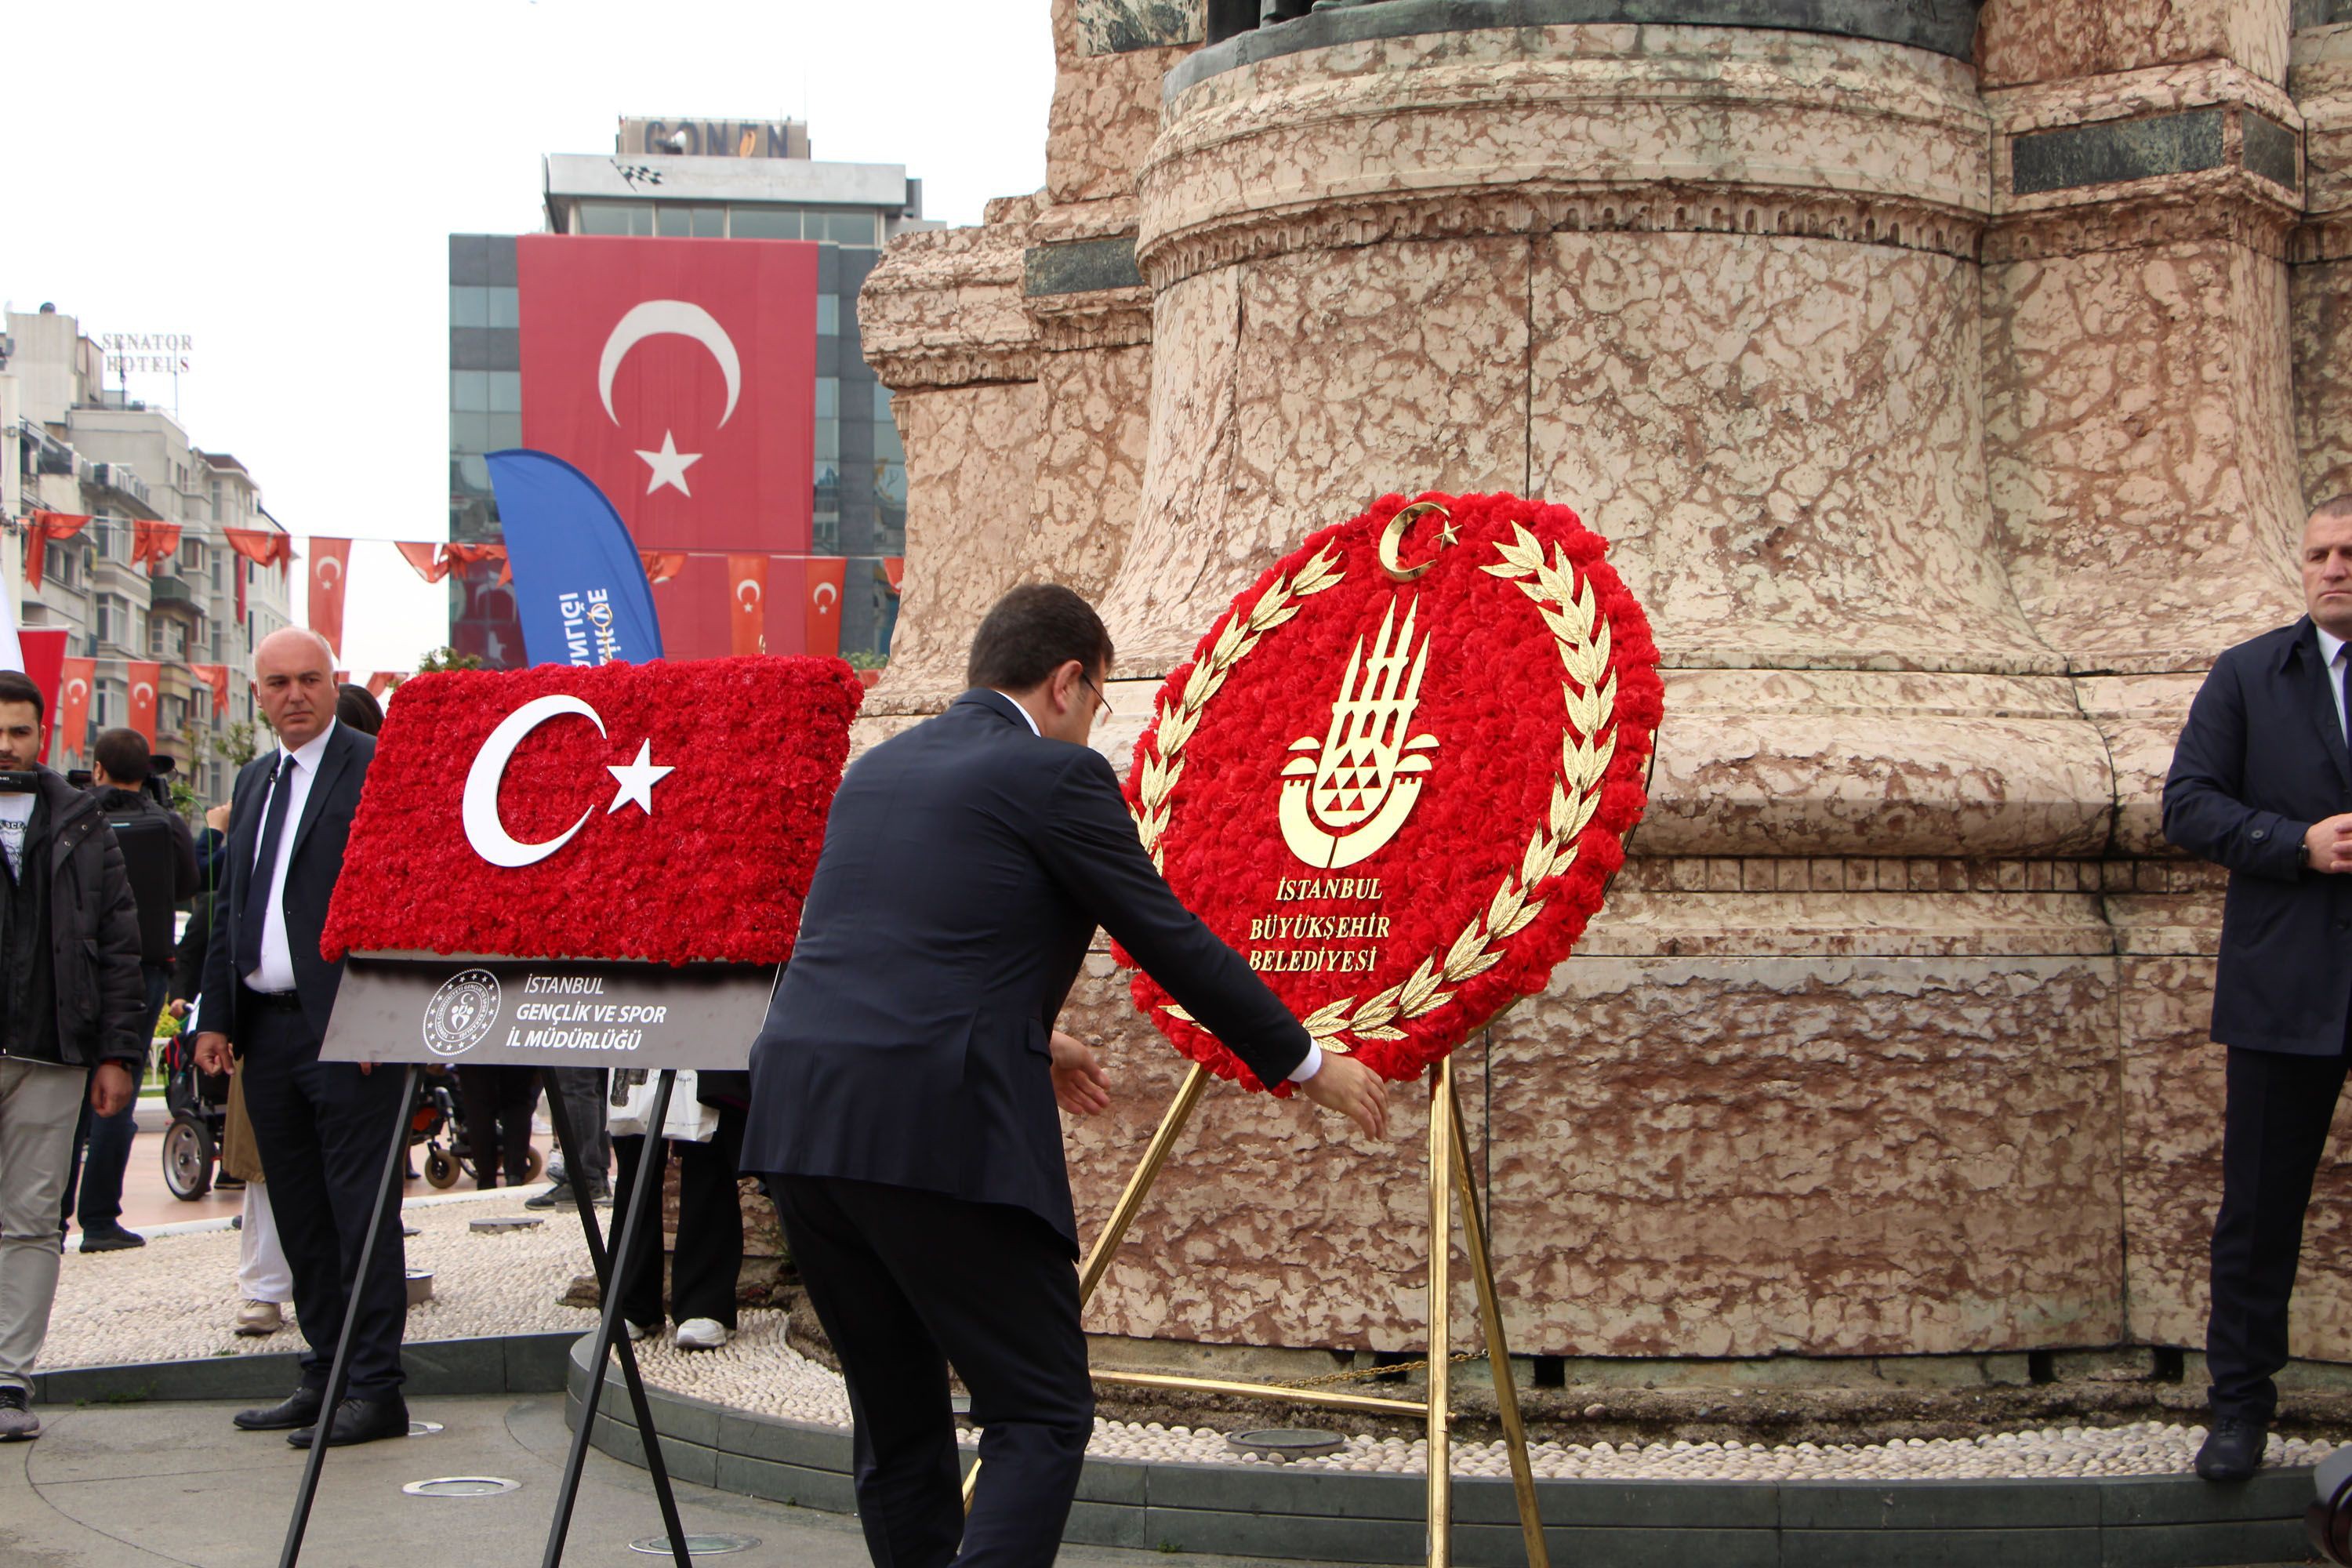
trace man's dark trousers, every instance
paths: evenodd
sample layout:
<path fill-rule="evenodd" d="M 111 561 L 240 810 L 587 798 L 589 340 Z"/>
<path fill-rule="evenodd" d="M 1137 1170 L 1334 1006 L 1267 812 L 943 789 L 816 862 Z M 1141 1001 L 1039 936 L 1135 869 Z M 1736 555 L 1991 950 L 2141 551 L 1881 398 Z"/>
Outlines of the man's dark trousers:
<path fill-rule="evenodd" d="M 85 1099 L 77 1132 L 77 1158 L 69 1173 L 63 1204 L 66 1216 L 73 1216 L 78 1207 L 81 1227 L 85 1232 L 119 1226 L 124 1178 L 136 1135 L 137 1092 L 122 1110 L 110 1117 L 95 1116 Z M 169 990 L 170 965 L 142 965 L 150 1019 L 158 1018 Z"/>
<path fill-rule="evenodd" d="M 352 1278 L 384 1165 L 405 1073 L 386 1066 L 364 1075 L 357 1064 L 318 1060 L 320 1043 L 297 1008 L 247 990 L 238 1002 L 243 1052 L 237 1068 L 263 1167 L 269 1174 L 272 1213 L 294 1279 L 296 1314 L 308 1344 L 300 1362 L 304 1386 L 324 1389 L 348 1302 L 356 1315 L 346 1396 L 376 1401 L 396 1395 L 403 1380 L 399 1356 L 405 1315 L 405 1273 L 397 1181 L 390 1191 L 369 1275 L 354 1288 Z"/>
<path fill-rule="evenodd" d="M 2222 1199 L 2212 1236 L 2207 1350 L 2212 1414 L 2269 1424 L 2278 1401 L 2273 1376 L 2289 1360 L 2289 1301 L 2298 1269 L 2305 1212 L 2347 1067 L 2347 1055 L 2317 1057 L 2231 1047 L 2228 1052 Z"/>
<path fill-rule="evenodd" d="M 843 1364 L 854 1418 L 855 1490 L 872 1560 L 889 1568 L 1025 1568 L 1055 1561 L 1092 1426 L 1094 1407 L 1073 1264 L 1066 1241 L 1028 1210 L 898 1187 L 831 1178 L 783 1176 L 771 1183 L 789 1242 L 823 1327 Z M 990 1483 L 979 1489 L 970 1518 L 964 1517 L 948 1380 L 950 1362 L 969 1390 Z"/>

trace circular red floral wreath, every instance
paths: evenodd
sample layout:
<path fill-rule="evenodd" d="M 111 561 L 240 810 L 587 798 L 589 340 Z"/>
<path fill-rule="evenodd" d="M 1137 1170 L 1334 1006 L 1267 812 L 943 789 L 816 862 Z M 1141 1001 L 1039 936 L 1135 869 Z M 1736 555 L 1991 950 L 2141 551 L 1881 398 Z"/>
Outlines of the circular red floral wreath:
<path fill-rule="evenodd" d="M 1645 780 L 1663 699 L 1656 651 L 1643 608 L 1603 559 L 1607 546 L 1568 509 L 1504 494 L 1457 497 L 1383 497 L 1365 514 L 1316 534 L 1242 595 L 1163 686 L 1126 785 L 1140 836 L 1179 896 L 1253 963 L 1326 1050 L 1350 1053 L 1392 1080 L 1417 1077 L 1516 999 L 1541 990 L 1597 910 L 1646 803 Z M 1253 1089 L 1264 1086 L 1140 971 L 1133 997 L 1185 1056 Z"/>

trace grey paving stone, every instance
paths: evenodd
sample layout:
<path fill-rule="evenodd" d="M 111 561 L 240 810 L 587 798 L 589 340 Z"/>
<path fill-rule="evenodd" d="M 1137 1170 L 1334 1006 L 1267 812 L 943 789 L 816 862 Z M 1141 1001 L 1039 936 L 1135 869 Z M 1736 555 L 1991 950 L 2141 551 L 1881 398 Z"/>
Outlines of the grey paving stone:
<path fill-rule="evenodd" d="M 2243 1485 L 2219 1486 L 2190 1477 L 2111 1479 L 2101 1486 L 2102 1519 L 2109 1526 L 2236 1521 L 2266 1519 L 2300 1519 L 2304 1509 L 2315 1497 L 2310 1468 L 2266 1468 Z"/>
<path fill-rule="evenodd" d="M 2299 1521 L 2242 1521 L 2231 1523 L 2181 1524 L 2156 1527 L 2110 1527 L 2105 1530 L 2102 1568 L 2247 1568 L 2251 1565 L 2302 1563 L 2311 1561 Z"/>
<path fill-rule="evenodd" d="M 720 1448 L 760 1459 L 785 1463 L 806 1468 L 848 1474 L 852 1462 L 852 1442 L 845 1431 L 729 1411 L 721 1416 L 717 1444 Z"/>
<path fill-rule="evenodd" d="M 1780 1532 L 1781 1562 L 1792 1568 L 1883 1568 L 1898 1563 L 1904 1568 L 2102 1568 L 2102 1529 L 2095 1527 L 2063 1529 L 1807 1530 L 1785 1530 Z"/>
<path fill-rule="evenodd" d="M 717 1457 L 713 1484 L 719 1489 L 737 1492 L 787 1505 L 843 1514 L 855 1513 L 856 1502 L 853 1485 L 846 1475 L 721 1452 Z"/>

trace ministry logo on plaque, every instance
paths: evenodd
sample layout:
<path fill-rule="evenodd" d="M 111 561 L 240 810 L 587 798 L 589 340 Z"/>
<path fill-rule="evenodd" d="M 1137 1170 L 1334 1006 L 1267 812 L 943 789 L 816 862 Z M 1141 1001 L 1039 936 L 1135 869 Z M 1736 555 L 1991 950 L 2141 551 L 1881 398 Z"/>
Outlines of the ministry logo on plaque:
<path fill-rule="evenodd" d="M 498 978 L 486 969 L 473 968 L 453 975 L 438 988 L 425 1009 L 423 1024 L 424 1042 L 436 1057 L 449 1058 L 461 1055 L 480 1043 L 497 1024 L 502 1005 L 502 991 Z"/>
<path fill-rule="evenodd" d="M 1352 1054 L 1395 1080 L 1416 1077 L 1517 998 L 1541 990 L 1595 912 L 1646 803 L 1645 784 L 1664 692 L 1643 611 L 1605 561 L 1606 545 L 1568 509 L 1507 495 L 1454 497 L 1384 498 L 1364 515 L 1318 533 L 1242 595 L 1162 689 L 1127 784 L 1140 838 L 1181 899 L 1263 975 L 1327 1051 Z M 1134 998 L 1187 1057 L 1247 1084 L 1246 1068 L 1140 972 Z"/>

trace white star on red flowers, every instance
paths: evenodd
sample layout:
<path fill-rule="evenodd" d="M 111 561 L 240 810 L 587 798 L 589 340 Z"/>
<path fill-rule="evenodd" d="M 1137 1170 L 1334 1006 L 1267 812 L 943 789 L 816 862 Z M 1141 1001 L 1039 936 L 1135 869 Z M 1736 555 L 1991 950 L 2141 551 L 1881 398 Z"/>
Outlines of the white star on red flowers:
<path fill-rule="evenodd" d="M 634 761 L 625 767 L 607 765 L 607 770 L 618 781 L 619 788 L 606 814 L 615 813 L 625 805 L 635 804 L 649 816 L 652 812 L 651 792 L 655 784 L 675 770 L 673 766 L 656 766 L 650 763 L 650 742 L 644 741 Z"/>

